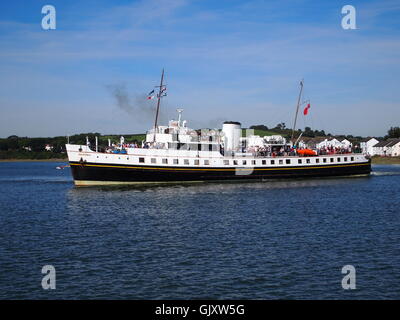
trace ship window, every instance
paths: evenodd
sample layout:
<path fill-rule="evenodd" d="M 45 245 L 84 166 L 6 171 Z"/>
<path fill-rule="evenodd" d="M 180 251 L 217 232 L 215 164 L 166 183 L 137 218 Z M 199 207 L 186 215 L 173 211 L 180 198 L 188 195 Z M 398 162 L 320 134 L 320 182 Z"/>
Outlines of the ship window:
<path fill-rule="evenodd" d="M 291 162 L 291 160 L 290 159 L 286 159 L 286 164 L 290 164 Z"/>
<path fill-rule="evenodd" d="M 279 160 L 279 164 L 283 164 L 283 160 Z"/>
<path fill-rule="evenodd" d="M 266 165 L 266 160 L 262 160 L 262 165 Z"/>
<path fill-rule="evenodd" d="M 271 165 L 274 165 L 275 164 L 275 160 L 271 160 Z"/>
<path fill-rule="evenodd" d="M 145 158 L 141 157 L 139 159 L 139 163 L 144 163 L 145 162 Z"/>
<path fill-rule="evenodd" d="M 199 165 L 199 160 L 194 160 L 194 164 L 197 165 Z"/>
<path fill-rule="evenodd" d="M 185 165 L 189 165 L 189 160 L 188 159 L 184 159 L 184 163 Z"/>
<path fill-rule="evenodd" d="M 341 162 L 341 158 L 339 156 L 337 159 L 337 162 Z"/>
<path fill-rule="evenodd" d="M 346 163 L 348 159 L 346 158 L 348 157 L 344 157 L 344 160 Z"/>
<path fill-rule="evenodd" d="M 234 165 L 238 165 L 238 161 L 236 160 L 234 160 L 233 163 Z"/>
<path fill-rule="evenodd" d="M 223 163 L 224 161 L 224 165 L 229 165 L 229 160 L 224 160 Z"/>
<path fill-rule="evenodd" d="M 354 161 L 354 157 L 351 157 L 351 161 Z"/>
<path fill-rule="evenodd" d="M 163 164 L 168 164 L 168 159 L 167 158 L 163 158 L 162 161 Z"/>
<path fill-rule="evenodd" d="M 246 160 L 243 160 L 242 163 L 242 165 L 246 165 L 247 161 L 246 163 Z"/>
<path fill-rule="evenodd" d="M 330 162 L 334 162 L 334 158 L 330 158 Z"/>
<path fill-rule="evenodd" d="M 252 165 L 256 165 L 256 161 L 254 160 L 252 160 Z"/>
<path fill-rule="evenodd" d="M 301 164 L 302 163 L 302 159 L 298 159 L 298 164 Z"/>
<path fill-rule="evenodd" d="M 129 160 L 129 157 L 127 157 L 127 160 Z"/>
<path fill-rule="evenodd" d="M 306 163 L 309 164 L 310 164 L 311 160 L 310 162 L 310 159 L 306 159 Z"/>
<path fill-rule="evenodd" d="M 316 160 L 316 163 L 320 163 L 320 159 L 318 158 L 314 160 Z"/>
<path fill-rule="evenodd" d="M 204 160 L 204 165 L 209 165 L 209 160 Z"/>
<path fill-rule="evenodd" d="M 173 164 L 178 164 L 178 159 L 173 159 Z"/>
<path fill-rule="evenodd" d="M 323 162 L 326 163 L 327 161 L 327 159 L 325 158 L 323 158 Z"/>
<path fill-rule="evenodd" d="M 156 158 L 151 158 L 151 163 L 154 164 L 156 163 Z"/>

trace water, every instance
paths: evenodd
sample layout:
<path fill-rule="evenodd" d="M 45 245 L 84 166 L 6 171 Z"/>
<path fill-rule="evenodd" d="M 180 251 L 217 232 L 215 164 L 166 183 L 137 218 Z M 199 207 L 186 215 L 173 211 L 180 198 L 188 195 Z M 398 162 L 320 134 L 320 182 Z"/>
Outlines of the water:
<path fill-rule="evenodd" d="M 231 184 L 204 184 L 135 189 L 129 188 L 74 188 L 69 169 L 56 170 L 57 163 L 51 162 L 2 163 L 0 168 L 0 299 L 30 298 L 43 299 L 107 298 L 118 299 L 311 299 L 400 299 L 400 166 L 374 166 L 372 177 L 278 181 L 263 183 Z M 343 290 L 341 285 L 343 265 L 352 264 L 356 269 L 356 290 Z M 48 263 L 56 268 L 56 290 L 43 290 L 41 268 Z"/>

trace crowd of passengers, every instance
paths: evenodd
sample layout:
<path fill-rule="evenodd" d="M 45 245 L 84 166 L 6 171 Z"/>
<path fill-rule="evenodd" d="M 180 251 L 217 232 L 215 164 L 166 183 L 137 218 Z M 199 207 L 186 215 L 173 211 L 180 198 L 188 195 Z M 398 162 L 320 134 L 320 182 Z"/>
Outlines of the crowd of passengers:
<path fill-rule="evenodd" d="M 271 157 L 290 156 L 294 156 L 301 155 L 296 152 L 296 150 L 301 150 L 305 148 L 295 148 L 288 145 L 286 146 L 273 146 L 257 147 L 259 146 L 245 148 L 243 146 L 241 151 L 244 153 L 250 153 L 254 156 L 261 157 Z M 165 147 L 164 143 L 143 142 L 140 144 L 136 141 L 132 143 L 114 144 L 102 150 L 102 152 L 111 153 L 126 153 L 126 148 L 134 148 L 157 149 L 161 149 Z M 359 148 L 345 147 L 338 147 L 329 146 L 325 147 L 314 149 L 318 155 L 346 154 L 354 152 L 356 153 L 360 151 Z M 223 147 L 221 147 L 221 153 L 224 154 Z"/>
<path fill-rule="evenodd" d="M 292 156 L 298 156 L 296 155 L 303 156 L 295 151 L 297 150 L 302 150 L 307 148 L 296 148 L 289 146 L 273 147 L 275 146 L 268 146 L 266 147 L 250 147 L 246 149 L 244 147 L 241 152 L 245 152 L 250 153 L 254 156 L 265 157 L 269 157 Z M 317 155 L 347 154 L 360 151 L 356 148 L 348 147 L 337 147 L 329 146 L 315 149 Z"/>

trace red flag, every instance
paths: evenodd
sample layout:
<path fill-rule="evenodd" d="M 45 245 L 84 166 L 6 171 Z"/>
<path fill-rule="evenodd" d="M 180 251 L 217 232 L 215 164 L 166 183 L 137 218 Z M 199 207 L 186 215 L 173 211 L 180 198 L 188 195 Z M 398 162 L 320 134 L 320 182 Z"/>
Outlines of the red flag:
<path fill-rule="evenodd" d="M 310 103 L 308 103 L 308 104 L 304 109 L 304 113 L 303 111 L 304 115 L 306 115 L 308 114 L 308 111 L 310 107 Z"/>

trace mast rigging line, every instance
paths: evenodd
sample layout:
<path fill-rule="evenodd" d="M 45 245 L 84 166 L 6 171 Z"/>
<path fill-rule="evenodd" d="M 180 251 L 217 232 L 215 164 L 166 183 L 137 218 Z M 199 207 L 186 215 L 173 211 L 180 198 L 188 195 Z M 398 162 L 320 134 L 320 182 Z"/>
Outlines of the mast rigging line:
<path fill-rule="evenodd" d="M 297 103 L 296 112 L 293 127 L 292 132 L 291 141 L 293 141 L 295 132 L 295 129 L 297 121 L 298 113 L 300 105 L 300 102 L 302 95 L 304 83 L 304 79 L 303 78 L 300 82 L 300 90 Z"/>
<path fill-rule="evenodd" d="M 153 142 L 155 142 L 156 138 L 156 134 L 158 126 L 158 120 L 160 105 L 161 98 L 164 90 L 165 85 L 163 85 L 164 75 L 164 68 L 163 68 L 160 82 L 160 86 L 155 86 L 159 88 L 157 96 L 157 104 L 155 120 L 154 127 Z"/>

